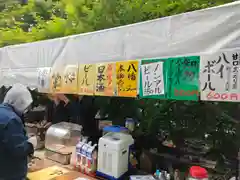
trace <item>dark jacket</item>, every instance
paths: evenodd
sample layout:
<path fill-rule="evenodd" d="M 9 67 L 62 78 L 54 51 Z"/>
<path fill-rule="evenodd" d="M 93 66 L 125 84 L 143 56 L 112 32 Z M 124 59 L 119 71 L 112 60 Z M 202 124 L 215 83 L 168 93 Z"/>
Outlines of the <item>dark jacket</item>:
<path fill-rule="evenodd" d="M 46 109 L 46 119 L 50 122 L 52 122 L 52 124 L 56 124 L 62 122 L 69 122 L 70 117 L 69 104 L 65 105 L 63 101 L 60 101 L 58 105 L 57 105 L 53 102 L 49 102 Z"/>
<path fill-rule="evenodd" d="M 12 87 L 13 91 L 9 91 L 4 100 L 5 104 L 0 104 L 0 180 L 18 180 L 26 178 L 27 172 L 27 159 L 29 155 L 33 153 L 33 148 L 32 144 L 28 142 L 28 140 L 21 117 L 23 113 L 26 109 L 32 102 L 31 98 L 31 94 L 26 93 L 22 88 L 17 87 L 17 92 Z M 22 89 L 23 93 L 20 93 Z M 22 94 L 24 96 L 18 96 Z"/>

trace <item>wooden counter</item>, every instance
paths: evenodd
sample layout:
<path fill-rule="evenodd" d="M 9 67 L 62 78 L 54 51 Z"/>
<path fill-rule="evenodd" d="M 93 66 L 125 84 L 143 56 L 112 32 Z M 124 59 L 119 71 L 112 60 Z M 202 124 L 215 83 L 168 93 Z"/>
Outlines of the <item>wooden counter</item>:
<path fill-rule="evenodd" d="M 96 179 L 83 174 L 79 172 L 69 172 L 71 173 L 67 173 L 61 176 L 55 178 L 52 180 L 74 180 L 78 178 L 85 178 L 80 180 L 84 180 L 96 180 Z"/>
<path fill-rule="evenodd" d="M 79 172 L 74 171 L 72 166 L 70 165 L 63 165 L 45 158 L 44 155 L 44 150 L 40 150 L 42 151 L 36 151 L 34 154 L 35 158 L 34 159 L 34 163 L 30 166 L 29 167 L 29 173 L 36 172 L 50 167 L 57 166 L 63 168 L 64 168 L 69 171 L 70 172 L 68 172 L 64 174 L 53 178 L 48 180 L 74 180 L 78 178 L 85 178 L 80 180 L 96 180 L 96 179 L 83 174 Z M 39 176 L 39 173 L 37 176 L 29 180 L 42 180 Z M 39 179 L 37 178 L 39 177 Z"/>

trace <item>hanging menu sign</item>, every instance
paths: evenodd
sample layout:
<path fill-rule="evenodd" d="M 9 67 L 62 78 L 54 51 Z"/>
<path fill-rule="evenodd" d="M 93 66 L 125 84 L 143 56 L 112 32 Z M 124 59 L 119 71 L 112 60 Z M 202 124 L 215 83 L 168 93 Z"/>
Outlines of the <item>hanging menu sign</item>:
<path fill-rule="evenodd" d="M 240 67 L 240 49 L 236 49 L 229 51 L 219 52 L 215 54 L 201 56 L 200 72 L 201 94 L 201 100 L 214 101 L 231 101 L 240 102 L 240 79 L 239 75 Z"/>
<path fill-rule="evenodd" d="M 55 93 L 59 93 L 61 91 L 62 85 L 62 72 L 61 74 L 62 70 L 59 68 L 53 68 L 51 72 L 51 76 L 50 79 L 51 77 L 50 83 L 51 81 L 50 88 L 50 92 Z"/>
<path fill-rule="evenodd" d="M 114 63 L 102 63 L 96 65 L 96 70 L 95 87 L 95 95 L 106 96 L 112 96 L 116 95 L 116 73 L 115 75 L 116 64 Z"/>
<path fill-rule="evenodd" d="M 49 67 L 45 67 L 41 68 L 38 68 L 38 84 L 37 82 L 38 86 L 37 84 L 38 88 L 38 91 L 44 93 L 48 93 L 50 90 L 50 78 L 51 68 Z"/>
<path fill-rule="evenodd" d="M 135 97 L 137 96 L 138 80 L 138 61 L 136 60 L 130 60 L 132 61 L 127 61 L 117 62 L 116 65 L 117 86 L 117 90 L 118 96 L 129 97 Z"/>
<path fill-rule="evenodd" d="M 79 65 L 78 82 L 78 94 L 83 95 L 93 95 L 94 93 L 95 84 L 96 70 L 96 66 L 93 64 L 82 64 L 80 65 Z"/>
<path fill-rule="evenodd" d="M 169 67 L 168 77 L 169 81 L 169 93 L 168 98 L 170 99 L 183 100 L 196 100 L 196 102 L 199 98 L 199 69 L 200 57 L 198 56 L 189 56 L 187 57 L 182 57 L 170 58 L 168 59 Z"/>
<path fill-rule="evenodd" d="M 62 83 L 62 87 L 61 92 L 67 94 L 76 94 L 78 91 L 78 65 L 67 65 L 64 70 L 63 74 Z"/>
<path fill-rule="evenodd" d="M 164 62 L 160 60 L 154 59 L 152 60 L 146 60 L 142 61 L 141 69 L 140 86 L 140 93 L 139 91 L 140 97 L 142 97 L 159 98 L 164 96 L 165 94 L 165 87 L 164 83 L 165 79 L 164 70 Z"/>

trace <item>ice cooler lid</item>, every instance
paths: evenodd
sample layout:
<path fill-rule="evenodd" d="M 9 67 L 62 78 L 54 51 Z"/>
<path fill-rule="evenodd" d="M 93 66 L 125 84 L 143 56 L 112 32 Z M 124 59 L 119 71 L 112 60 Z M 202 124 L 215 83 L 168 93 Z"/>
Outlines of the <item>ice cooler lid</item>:
<path fill-rule="evenodd" d="M 121 132 L 126 131 L 129 129 L 124 127 L 118 126 L 107 126 L 103 128 L 103 131 L 108 132 Z"/>

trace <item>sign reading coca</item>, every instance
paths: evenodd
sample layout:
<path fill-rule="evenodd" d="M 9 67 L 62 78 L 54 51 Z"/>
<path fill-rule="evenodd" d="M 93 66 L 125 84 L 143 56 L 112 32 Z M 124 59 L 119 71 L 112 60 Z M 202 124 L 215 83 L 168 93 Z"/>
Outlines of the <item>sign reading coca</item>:
<path fill-rule="evenodd" d="M 214 101 L 232 101 L 239 102 L 240 100 L 240 62 L 240 49 L 237 49 L 229 51 L 219 52 L 215 54 L 207 55 L 202 56 L 200 62 L 200 84 L 201 100 Z"/>

